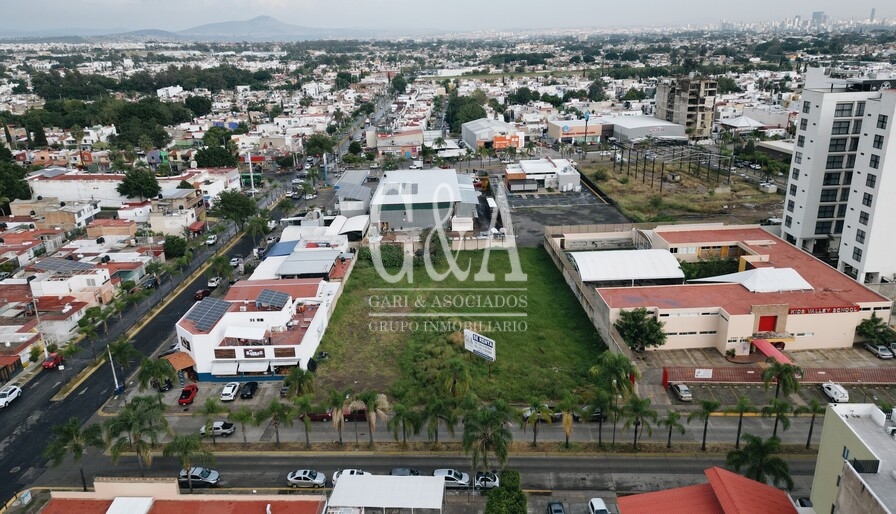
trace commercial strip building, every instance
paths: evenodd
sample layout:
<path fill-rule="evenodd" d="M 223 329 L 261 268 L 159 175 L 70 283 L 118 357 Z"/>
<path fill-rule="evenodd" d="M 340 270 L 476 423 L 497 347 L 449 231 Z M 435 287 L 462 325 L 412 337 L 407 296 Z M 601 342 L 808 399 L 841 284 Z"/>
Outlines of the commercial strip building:
<path fill-rule="evenodd" d="M 370 201 L 370 217 L 371 231 L 380 234 L 389 232 L 422 229 L 430 227 L 448 225 L 452 231 L 471 232 L 476 218 L 479 193 L 475 190 L 471 176 L 459 174 L 453 169 L 431 169 L 429 170 L 399 170 L 387 171 L 380 180 L 379 184 Z"/>
<path fill-rule="evenodd" d="M 758 226 L 725 226 L 721 224 L 670 226 L 579 226 L 545 227 L 545 246 L 606 343 L 625 347 L 613 326 L 621 311 L 642 308 L 664 324 L 667 341 L 660 349 L 715 348 L 720 354 L 738 356 L 758 352 L 771 354 L 777 349 L 801 350 L 851 347 L 855 341 L 855 330 L 859 323 L 873 314 L 889 320 L 892 302 Z M 736 260 L 739 272 L 686 283 L 675 261 L 695 262 L 715 258 Z"/>
<path fill-rule="evenodd" d="M 782 231 L 785 240 L 803 250 L 835 261 L 838 269 L 862 283 L 876 284 L 885 281 L 892 282 L 896 272 L 896 238 L 891 237 L 895 230 L 896 208 L 888 200 L 896 194 L 896 178 L 885 171 L 893 166 L 896 143 L 890 136 L 896 117 L 896 90 L 890 88 L 892 77 L 833 76 L 832 70 L 810 69 L 807 73 L 801 108 L 797 124 L 796 141 L 788 179 Z"/>
<path fill-rule="evenodd" d="M 676 142 L 686 142 L 688 138 L 684 125 L 649 116 L 635 115 L 623 115 L 621 116 L 590 116 L 587 122 L 583 119 L 571 120 L 550 120 L 547 124 L 547 136 L 549 140 L 564 143 L 582 143 L 586 141 L 591 144 L 609 140 L 613 138 L 620 142 L 636 142 L 651 138 L 656 140 Z"/>
<path fill-rule="evenodd" d="M 858 404 L 828 404 L 826 412 L 810 497 L 816 512 L 879 514 L 892 514 L 896 505 L 896 438 L 896 412 L 884 413 L 876 405 L 868 403 Z"/>
<path fill-rule="evenodd" d="M 476 149 L 481 147 L 501 150 L 513 147 L 520 149 L 525 148 L 525 132 L 519 130 L 505 122 L 486 118 L 482 118 L 462 124 L 461 129 L 461 138 L 466 144 L 467 148 Z"/>
<path fill-rule="evenodd" d="M 505 170 L 505 180 L 508 191 L 513 192 L 551 188 L 558 191 L 581 191 L 581 176 L 568 159 L 553 159 L 548 157 L 541 159 L 526 159 L 507 166 Z"/>

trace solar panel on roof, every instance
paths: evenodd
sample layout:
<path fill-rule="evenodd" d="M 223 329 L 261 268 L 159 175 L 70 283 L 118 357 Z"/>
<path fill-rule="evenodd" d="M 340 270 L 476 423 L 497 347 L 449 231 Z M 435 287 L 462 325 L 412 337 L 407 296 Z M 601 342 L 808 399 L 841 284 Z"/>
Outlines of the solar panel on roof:
<path fill-rule="evenodd" d="M 256 306 L 269 306 L 281 309 L 289 300 L 289 295 L 285 293 L 268 289 L 263 289 L 260 293 L 256 300 Z"/>
<path fill-rule="evenodd" d="M 211 297 L 207 297 L 197 303 L 187 312 L 186 319 L 194 322 L 196 328 L 202 331 L 207 332 L 220 320 L 230 307 L 230 303 L 226 301 Z"/>
<path fill-rule="evenodd" d="M 47 271 L 68 272 L 92 270 L 95 266 L 92 264 L 71 260 L 51 257 L 42 260 L 34 264 L 35 268 Z"/>

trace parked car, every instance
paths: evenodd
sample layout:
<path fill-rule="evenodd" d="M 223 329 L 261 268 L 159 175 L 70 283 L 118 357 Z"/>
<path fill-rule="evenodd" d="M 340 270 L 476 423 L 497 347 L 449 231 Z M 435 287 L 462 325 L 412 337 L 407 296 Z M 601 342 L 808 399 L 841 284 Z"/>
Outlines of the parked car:
<path fill-rule="evenodd" d="M 154 379 L 151 383 L 151 386 L 155 389 L 160 393 L 169 391 L 173 388 L 173 384 L 171 379 L 165 379 L 164 383 Z"/>
<path fill-rule="evenodd" d="M 881 359 L 890 359 L 894 358 L 894 355 L 890 348 L 885 345 L 874 344 L 869 342 L 864 344 L 864 347 L 872 353 L 877 357 Z"/>
<path fill-rule="evenodd" d="M 220 479 L 220 475 L 218 471 L 201 467 L 194 467 L 189 470 L 183 469 L 179 472 L 178 480 L 180 487 L 187 487 L 190 481 L 193 487 L 213 487 L 219 484 Z"/>
<path fill-rule="evenodd" d="M 8 385 L 0 389 L 0 408 L 4 408 L 10 404 L 14 400 L 18 398 L 22 395 L 22 390 L 18 386 L 12 385 Z"/>
<path fill-rule="evenodd" d="M 390 475 L 395 476 L 420 476 L 420 472 L 418 470 L 411 468 L 394 468 L 390 471 Z"/>
<path fill-rule="evenodd" d="M 230 382 L 225 385 L 220 396 L 220 401 L 224 402 L 236 400 L 235 399 L 241 385 L 237 382 Z"/>
<path fill-rule="evenodd" d="M 369 472 L 358 469 L 347 469 L 341 470 L 336 471 L 333 475 L 332 481 L 334 486 L 339 477 L 344 476 L 369 475 L 372 475 Z"/>
<path fill-rule="evenodd" d="M 251 381 L 244 384 L 240 392 L 240 399 L 252 399 L 259 386 L 258 382 Z"/>
<path fill-rule="evenodd" d="M 198 387 L 194 384 L 187 384 L 182 390 L 178 400 L 178 405 L 188 405 L 192 404 L 198 391 Z"/>
<path fill-rule="evenodd" d="M 588 508 L 589 514 L 609 514 L 606 504 L 603 499 L 599 498 L 593 498 L 589 501 Z"/>
<path fill-rule="evenodd" d="M 304 469 L 301 469 L 291 472 L 287 476 L 287 485 L 293 488 L 305 487 L 318 488 L 324 487 L 326 484 L 326 476 L 322 473 L 314 470 Z"/>
<path fill-rule="evenodd" d="M 830 381 L 821 385 L 824 393 L 832 402 L 845 403 L 849 402 L 849 395 L 845 388 L 838 384 Z"/>
<path fill-rule="evenodd" d="M 369 169 L 378 169 L 379 167 L 380 166 L 376 163 L 372 163 L 371 165 L 370 163 Z"/>
<path fill-rule="evenodd" d="M 201 290 L 197 290 L 194 294 L 194 300 L 200 301 L 206 297 L 210 296 L 211 294 L 211 290 L 209 289 L 199 289 Z"/>
<path fill-rule="evenodd" d="M 444 477 L 446 488 L 468 488 L 470 485 L 470 479 L 469 475 L 450 468 L 444 468 L 440 469 L 433 470 L 433 476 Z"/>
<path fill-rule="evenodd" d="M 349 409 L 343 409 L 343 417 L 346 422 L 366 421 L 366 409 L 361 409 L 353 411 Z M 327 422 L 333 419 L 332 409 L 329 409 L 325 412 L 308 414 L 312 421 L 320 421 Z"/>
<path fill-rule="evenodd" d="M 207 236 L 206 240 L 206 244 L 209 246 L 215 245 L 216 244 L 218 240 L 218 236 L 214 234 L 212 234 Z"/>
<path fill-rule="evenodd" d="M 44 369 L 55 369 L 59 367 L 63 362 L 63 358 L 61 354 L 57 352 L 49 354 L 43 362 L 42 365 Z"/>
<path fill-rule="evenodd" d="M 317 198 L 317 195 L 312 193 L 309 193 L 304 195 L 304 200 L 312 200 Z"/>
<path fill-rule="evenodd" d="M 212 289 L 217 288 L 220 284 L 222 280 L 221 277 L 212 277 L 208 279 L 207 284 L 207 288 Z"/>
<path fill-rule="evenodd" d="M 219 437 L 226 437 L 232 435 L 235 431 L 235 424 L 225 421 L 214 421 L 212 424 L 211 431 L 214 436 Z M 200 427 L 200 435 L 205 436 L 207 431 L 205 426 Z"/>
<path fill-rule="evenodd" d="M 230 261 L 230 265 L 235 268 L 239 266 L 239 265 L 243 263 L 243 258 L 241 257 L 232 257 Z"/>
<path fill-rule="evenodd" d="M 420 166 L 416 164 L 410 164 L 407 169 L 414 170 L 420 169 Z"/>
<path fill-rule="evenodd" d="M 689 402 L 693 400 L 693 398 L 690 388 L 685 384 L 680 383 L 678 384 L 673 384 L 670 389 L 675 397 L 680 401 Z"/>
<path fill-rule="evenodd" d="M 604 422 L 608 420 L 608 416 L 603 412 L 601 408 L 595 407 L 593 408 L 589 407 L 585 407 L 581 410 L 587 415 L 589 421 L 596 422 Z"/>
<path fill-rule="evenodd" d="M 552 501 L 547 504 L 547 514 L 566 514 L 565 508 L 562 502 L 556 501 Z"/>
<path fill-rule="evenodd" d="M 291 180 L 291 184 L 296 185 L 301 185 L 303 182 L 304 181 L 300 178 L 298 177 Z M 304 175 L 307 176 L 307 174 Z"/>
<path fill-rule="evenodd" d="M 477 471 L 474 482 L 474 488 L 487 490 L 500 486 L 500 481 L 497 470 L 492 470 L 490 471 Z"/>

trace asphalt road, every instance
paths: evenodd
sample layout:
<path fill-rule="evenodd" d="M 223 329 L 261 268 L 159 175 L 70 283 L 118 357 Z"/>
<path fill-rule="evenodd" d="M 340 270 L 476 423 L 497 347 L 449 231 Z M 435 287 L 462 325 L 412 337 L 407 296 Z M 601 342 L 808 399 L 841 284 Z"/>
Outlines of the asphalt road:
<path fill-rule="evenodd" d="M 4 504 L 19 491 L 32 484 L 46 470 L 47 462 L 41 454 L 51 438 L 50 428 L 76 416 L 83 424 L 114 393 L 114 383 L 108 365 L 97 370 L 63 401 L 51 402 L 50 398 L 70 379 L 86 367 L 92 356 L 89 350 L 67 361 L 64 370 L 51 370 L 41 371 L 23 387 L 23 395 L 0 413 L 0 469 L 9 472 L 0 483 L 0 505 Z M 206 286 L 206 277 L 192 272 L 227 243 L 220 240 L 217 247 L 205 248 L 195 257 L 190 269 L 181 277 L 169 277 L 163 280 L 161 292 L 186 279 L 188 285 L 130 339 L 135 347 L 147 356 L 155 354 L 172 333 L 174 324 L 194 302 L 193 295 L 196 290 Z M 138 323 L 134 310 L 124 314 L 121 320 L 111 319 L 107 341 L 115 340 L 116 334 Z M 243 236 L 234 245 L 229 254 L 251 255 L 253 245 L 249 236 Z M 165 300 L 159 289 L 147 304 L 156 304 Z M 97 348 L 104 348 L 106 344 L 96 343 Z M 119 330 L 111 326 L 117 323 Z"/>

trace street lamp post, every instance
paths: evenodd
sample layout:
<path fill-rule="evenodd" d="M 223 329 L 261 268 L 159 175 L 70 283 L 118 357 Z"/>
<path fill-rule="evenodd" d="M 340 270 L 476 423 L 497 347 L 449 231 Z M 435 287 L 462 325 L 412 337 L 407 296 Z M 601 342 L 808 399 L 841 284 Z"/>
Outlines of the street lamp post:
<path fill-rule="evenodd" d="M 588 130 L 588 126 L 590 115 L 590 111 L 586 110 L 584 114 L 585 122 L 585 133 L 583 147 L 583 154 L 582 159 L 584 162 L 587 158 L 587 146 Z"/>
<path fill-rule="evenodd" d="M 615 449 L 615 443 L 616 429 L 618 418 L 618 400 L 619 396 L 616 389 L 617 381 L 613 378 L 612 382 L 614 398 L 614 404 L 613 415 L 614 419 L 613 424 L 612 441 L 612 445 Z"/>
<path fill-rule="evenodd" d="M 39 315 L 39 310 L 37 304 L 37 297 L 32 297 L 32 304 L 33 304 L 36 321 L 36 329 L 38 333 L 40 342 L 43 348 L 45 358 L 49 358 L 49 354 L 40 326 L 41 321 Z"/>

